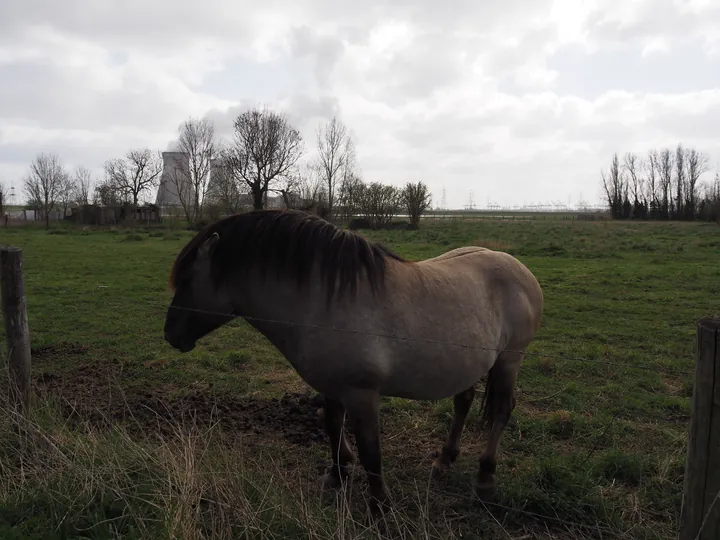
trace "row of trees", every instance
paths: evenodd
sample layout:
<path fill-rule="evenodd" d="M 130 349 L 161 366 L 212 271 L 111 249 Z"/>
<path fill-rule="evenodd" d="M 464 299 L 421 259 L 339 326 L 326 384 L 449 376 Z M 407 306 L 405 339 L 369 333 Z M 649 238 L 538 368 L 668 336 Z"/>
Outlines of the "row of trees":
<path fill-rule="evenodd" d="M 354 142 L 344 124 L 335 117 L 317 129 L 315 141 L 315 155 L 303 162 L 307 152 L 301 134 L 290 122 L 287 117 L 272 110 L 254 108 L 239 114 L 235 120 L 232 140 L 215 144 L 214 128 L 208 120 L 189 120 L 181 126 L 178 148 L 189 156 L 189 173 L 177 173 L 173 182 L 189 220 L 203 213 L 204 206 L 209 212 L 232 213 L 239 211 L 249 198 L 254 209 L 266 207 L 269 194 L 280 196 L 285 207 L 312 211 L 326 218 L 347 220 L 358 214 L 364 216 L 372 227 L 385 227 L 398 213 L 407 212 L 412 226 L 417 227 L 422 213 L 430 207 L 431 199 L 427 186 L 421 182 L 408 184 L 402 189 L 377 182 L 366 184 L 358 174 Z M 193 198 L 184 203 L 181 183 Z M 213 176 L 208 174 L 214 162 L 219 164 Z"/>
<path fill-rule="evenodd" d="M 72 173 L 68 172 L 56 154 L 38 154 L 24 180 L 24 190 L 30 206 L 44 215 L 48 225 L 51 211 L 58 210 L 64 214 L 70 203 L 103 205 L 138 204 L 146 200 L 159 185 L 163 176 L 177 195 L 185 218 L 192 223 L 224 214 L 238 212 L 249 205 L 256 209 L 267 207 L 269 195 L 280 197 L 286 207 L 313 211 L 331 220 L 361 214 L 375 227 L 382 227 L 400 212 L 407 212 L 413 225 L 417 226 L 421 215 L 430 205 L 430 195 L 427 186 L 421 182 L 408 184 L 402 189 L 379 183 L 366 183 L 360 178 L 356 165 L 355 146 L 346 126 L 335 117 L 317 129 L 314 156 L 308 156 L 302 136 L 285 116 L 267 108 L 253 108 L 238 115 L 234 122 L 232 139 L 228 141 L 219 140 L 212 120 L 189 118 L 179 126 L 176 149 L 187 157 L 187 165 L 163 172 L 162 153 L 148 148 L 131 149 L 121 158 L 110 159 L 103 164 L 104 178 L 92 187 L 90 171 L 80 166 Z"/>
<path fill-rule="evenodd" d="M 62 163 L 59 156 L 54 153 L 39 153 L 30 165 L 29 172 L 24 180 L 24 190 L 29 206 L 43 217 L 49 227 L 51 212 L 55 210 L 64 215 L 71 203 L 88 204 L 92 194 L 92 175 L 90 170 L 82 166 L 78 166 L 71 174 Z"/>
<path fill-rule="evenodd" d="M 617 154 L 613 155 L 612 161 L 608 172 L 601 171 L 603 191 L 613 219 L 623 219 L 692 220 L 696 219 L 713 220 L 720 220 L 720 172 L 715 175 L 714 181 L 706 183 L 700 182 L 702 176 L 709 171 L 709 160 L 707 155 L 693 148 L 684 148 L 680 143 L 674 151 L 668 148 L 650 150 L 644 158 L 634 153 L 626 153 L 621 162 Z"/>

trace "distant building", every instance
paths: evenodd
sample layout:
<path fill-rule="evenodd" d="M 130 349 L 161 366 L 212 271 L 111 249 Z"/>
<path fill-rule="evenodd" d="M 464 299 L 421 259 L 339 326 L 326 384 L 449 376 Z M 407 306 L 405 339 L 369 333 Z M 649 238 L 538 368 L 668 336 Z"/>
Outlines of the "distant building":
<path fill-rule="evenodd" d="M 160 207 L 163 214 L 170 213 L 176 213 L 182 210 L 182 200 L 188 202 L 193 200 L 193 188 L 190 175 L 189 166 L 189 154 L 182 152 L 162 152 L 163 164 L 163 169 L 156 198 L 155 204 Z"/>
<path fill-rule="evenodd" d="M 234 182 L 228 182 L 226 176 L 226 172 L 223 161 L 219 158 L 214 158 L 211 162 L 208 182 L 204 201 L 206 205 L 214 205 L 221 204 L 227 201 L 228 199 L 232 201 L 239 200 L 240 195 Z"/>

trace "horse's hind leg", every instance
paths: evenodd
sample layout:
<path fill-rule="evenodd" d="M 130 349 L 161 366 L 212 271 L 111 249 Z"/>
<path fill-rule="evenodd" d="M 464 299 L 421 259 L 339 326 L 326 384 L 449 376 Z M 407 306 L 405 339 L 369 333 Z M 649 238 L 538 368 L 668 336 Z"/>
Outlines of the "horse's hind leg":
<path fill-rule="evenodd" d="M 504 430 L 516 405 L 516 400 L 514 394 L 514 388 L 519 368 L 525 352 L 512 352 L 508 351 L 500 354 L 488 375 L 485 395 L 483 399 L 483 422 L 489 426 L 489 435 L 487 444 L 479 459 L 479 468 L 476 489 L 478 495 L 482 498 L 490 497 L 494 492 L 496 485 L 495 476 L 499 444 Z"/>
<path fill-rule="evenodd" d="M 345 412 L 345 408 L 342 403 L 336 400 L 325 397 L 324 414 L 324 422 L 327 435 L 330 440 L 330 444 L 332 460 L 332 467 L 321 477 L 321 484 L 323 488 L 339 488 L 348 475 L 348 467 L 355 462 L 355 457 L 348 445 L 343 429 Z"/>
<path fill-rule="evenodd" d="M 460 440 L 464 427 L 466 419 L 472 405 L 476 393 L 474 385 L 466 390 L 454 396 L 453 401 L 454 411 L 454 415 L 451 427 L 448 436 L 439 456 L 435 459 L 432 465 L 432 471 L 434 477 L 449 469 L 458 457 L 460 449 Z"/>

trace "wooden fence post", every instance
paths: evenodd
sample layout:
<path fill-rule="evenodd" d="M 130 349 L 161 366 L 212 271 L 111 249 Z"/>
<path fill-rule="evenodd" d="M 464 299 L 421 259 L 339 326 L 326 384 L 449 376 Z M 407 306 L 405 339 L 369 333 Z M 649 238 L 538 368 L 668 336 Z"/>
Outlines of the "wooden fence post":
<path fill-rule="evenodd" d="M 697 322 L 696 361 L 695 381 L 693 386 L 692 407 L 685 472 L 684 487 L 679 536 L 679 540 L 714 540 L 720 538 L 720 318 L 706 317 Z"/>
<path fill-rule="evenodd" d="M 20 407 L 24 413 L 29 408 L 30 402 L 31 376 L 31 360 L 29 330 L 26 308 L 26 303 L 24 287 L 22 250 L 14 247 L 0 246 L 0 291 L 2 295 L 2 311 L 4 319 L 7 344 L 7 358 L 9 373 L 9 381 L 10 403 Z"/>

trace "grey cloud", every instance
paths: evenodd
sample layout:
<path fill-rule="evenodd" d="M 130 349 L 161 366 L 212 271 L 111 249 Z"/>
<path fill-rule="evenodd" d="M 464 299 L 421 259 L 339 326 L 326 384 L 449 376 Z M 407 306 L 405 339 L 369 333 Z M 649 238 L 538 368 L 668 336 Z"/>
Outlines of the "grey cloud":
<path fill-rule="evenodd" d="M 158 90 L 146 88 L 142 99 L 125 89 L 109 91 L 95 91 L 86 84 L 87 78 L 92 76 L 92 70 L 63 68 L 43 62 L 37 63 L 0 65 L 0 80 L 4 81 L 0 86 L 0 117 L 19 118 L 41 122 L 45 127 L 74 129 L 78 128 L 103 130 L 109 126 L 143 126 L 147 129 L 162 129 L 169 118 L 185 115 L 180 107 L 165 100 Z"/>
<path fill-rule="evenodd" d="M 386 102 L 393 105 L 398 105 L 410 99 L 425 98 L 437 89 L 457 84 L 465 68 L 464 62 L 460 59 L 459 54 L 462 41 L 436 32 L 427 32 L 419 36 L 411 46 L 394 56 L 387 66 L 377 70 L 372 74 L 385 85 L 385 94 Z"/>
<path fill-rule="evenodd" d="M 315 64 L 315 74 L 318 84 L 322 87 L 326 87 L 329 83 L 335 66 L 342 56 L 344 52 L 344 44 L 338 37 L 325 35 L 319 35 L 309 26 L 303 25 L 292 30 L 290 36 L 290 42 L 293 52 L 296 57 L 308 57 L 312 58 Z"/>
<path fill-rule="evenodd" d="M 720 57 L 712 58 L 704 54 L 698 44 L 688 40 L 677 43 L 668 51 L 643 57 L 639 49 L 628 44 L 597 51 L 590 55 L 586 54 L 581 47 L 573 46 L 562 49 L 548 60 L 548 65 L 559 73 L 555 87 L 558 92 L 593 99 L 609 91 L 620 89 L 633 92 L 669 93 L 674 94 L 720 86 Z"/>
<path fill-rule="evenodd" d="M 45 25 L 76 36 L 111 45 L 142 50 L 149 47 L 155 50 L 171 51 L 186 44 L 188 36 L 214 39 L 231 37 L 236 40 L 242 36 L 252 36 L 256 25 L 249 11 L 231 7 L 238 5 L 230 2 L 207 0 L 200 2 L 181 0 L 167 3 L 143 0 L 128 0 L 110 3 L 87 0 L 65 0 L 58 2 L 51 0 L 23 0 L 22 2 L 8 1 L 0 3 L 0 35 L 9 42 L 23 33 L 24 27 L 30 26 L 39 27 Z"/>
<path fill-rule="evenodd" d="M 691 35 L 698 35 L 704 32 L 717 32 L 720 28 L 720 5 L 709 3 L 700 10 L 694 12 L 683 9 L 683 5 L 673 0 L 644 0 L 632 4 L 633 17 L 629 20 L 620 20 L 616 15 L 616 5 L 599 4 L 588 18 L 587 27 L 591 39 L 607 45 L 611 42 L 631 42 L 656 36 L 676 38 L 685 38 Z"/>
<path fill-rule="evenodd" d="M 712 140 L 718 141 L 718 126 L 720 126 L 720 89 L 714 93 L 706 92 L 706 94 L 712 96 L 712 100 L 707 107 L 697 110 L 689 110 L 681 114 L 663 107 L 651 105 L 648 126 L 651 130 L 659 132 L 666 136 L 671 136 L 681 140 L 693 141 Z"/>
<path fill-rule="evenodd" d="M 16 191 L 22 188 L 22 180 L 29 171 L 30 164 L 37 155 L 42 152 L 53 152 L 59 155 L 62 163 L 67 171 L 72 173 L 77 166 L 82 165 L 93 170 L 96 178 L 101 176 L 103 163 L 108 159 L 122 156 L 125 150 L 118 151 L 116 143 L 93 146 L 83 146 L 57 140 L 50 144 L 29 145 L 0 143 L 0 163 L 3 169 L 9 172 L 2 175 L 7 182 L 12 181 L 16 187 Z"/>
<path fill-rule="evenodd" d="M 212 109 L 203 116 L 213 122 L 217 139 L 226 143 L 232 140 L 235 120 L 240 114 L 255 107 L 260 108 L 267 106 L 273 111 L 286 114 L 290 123 L 299 130 L 305 141 L 306 147 L 314 148 L 314 142 L 315 130 L 318 124 L 328 120 L 335 116 L 341 117 L 340 105 L 337 99 L 331 96 L 311 96 L 304 94 L 293 94 L 282 102 L 265 102 L 250 100 L 244 100 L 239 104 L 224 110 Z M 167 143 L 166 150 L 173 150 L 177 143 L 177 139 L 173 138 Z"/>

